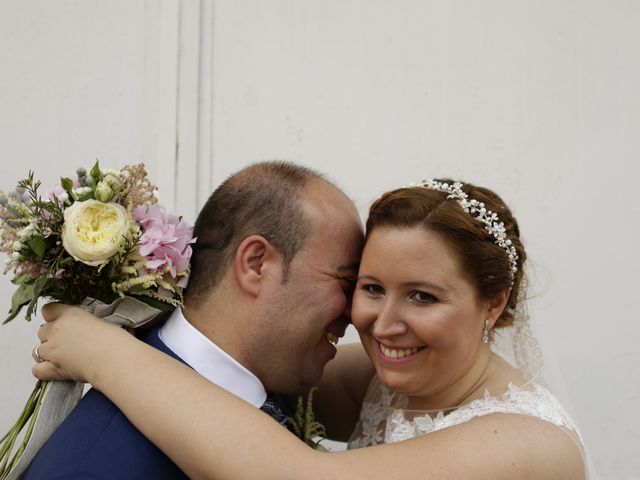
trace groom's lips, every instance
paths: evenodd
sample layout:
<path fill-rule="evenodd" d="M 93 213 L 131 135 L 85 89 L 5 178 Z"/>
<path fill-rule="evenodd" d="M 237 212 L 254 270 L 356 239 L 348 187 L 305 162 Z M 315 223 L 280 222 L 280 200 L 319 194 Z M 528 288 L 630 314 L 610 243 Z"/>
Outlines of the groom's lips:
<path fill-rule="evenodd" d="M 334 345 L 337 345 L 339 341 L 340 336 L 332 332 L 326 331 L 325 333 L 325 337 L 328 341 Z"/>
<path fill-rule="evenodd" d="M 325 328 L 324 336 L 327 341 L 334 345 L 334 346 L 338 344 L 340 338 L 344 336 L 348 324 L 344 319 L 339 319 L 334 321 Z"/>

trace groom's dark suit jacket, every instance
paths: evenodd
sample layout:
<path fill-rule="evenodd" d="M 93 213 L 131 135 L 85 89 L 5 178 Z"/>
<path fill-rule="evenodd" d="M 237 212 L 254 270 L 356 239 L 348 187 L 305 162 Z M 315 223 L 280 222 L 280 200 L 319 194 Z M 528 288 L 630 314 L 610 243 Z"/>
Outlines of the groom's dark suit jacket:
<path fill-rule="evenodd" d="M 44 445 L 21 478 L 25 480 L 136 479 L 184 479 L 188 478 L 173 462 L 139 432 L 116 406 L 97 390 L 91 389 Z M 158 335 L 159 326 L 148 333 L 143 341 L 181 361 L 160 339 Z"/>

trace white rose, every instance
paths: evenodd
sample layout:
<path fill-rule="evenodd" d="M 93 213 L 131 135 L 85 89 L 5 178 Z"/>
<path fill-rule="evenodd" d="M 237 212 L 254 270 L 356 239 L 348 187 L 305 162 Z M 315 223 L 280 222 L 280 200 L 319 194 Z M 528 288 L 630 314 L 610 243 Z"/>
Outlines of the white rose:
<path fill-rule="evenodd" d="M 95 200 L 88 200 L 81 202 L 76 202 L 64 211 L 64 223 L 61 236 L 63 246 L 68 253 L 76 260 L 91 266 L 97 266 L 106 262 L 114 256 L 124 241 L 129 228 L 129 219 L 126 209 L 117 203 L 105 203 Z"/>

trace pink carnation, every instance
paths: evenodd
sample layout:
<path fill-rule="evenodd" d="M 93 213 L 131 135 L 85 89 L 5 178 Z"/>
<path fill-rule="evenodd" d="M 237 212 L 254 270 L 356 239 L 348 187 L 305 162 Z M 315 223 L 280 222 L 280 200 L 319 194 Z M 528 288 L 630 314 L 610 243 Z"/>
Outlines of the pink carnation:
<path fill-rule="evenodd" d="M 196 241 L 192 237 L 192 229 L 176 215 L 166 213 L 164 209 L 158 204 L 148 205 L 137 206 L 133 211 L 133 217 L 141 225 L 143 233 L 140 239 L 140 254 L 147 259 L 146 265 L 149 270 L 160 271 L 165 271 L 175 279 L 179 273 L 183 273 L 188 270 L 192 251 L 191 244 Z"/>

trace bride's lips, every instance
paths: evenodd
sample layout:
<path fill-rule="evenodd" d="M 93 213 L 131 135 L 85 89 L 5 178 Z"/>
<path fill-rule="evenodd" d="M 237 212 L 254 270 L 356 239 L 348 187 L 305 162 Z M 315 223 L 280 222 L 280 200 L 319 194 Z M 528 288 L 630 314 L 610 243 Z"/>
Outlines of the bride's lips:
<path fill-rule="evenodd" d="M 425 350 L 426 346 L 414 347 L 400 347 L 385 345 L 376 340 L 377 351 L 379 356 L 387 362 L 400 363 L 406 362 L 411 360 Z"/>

